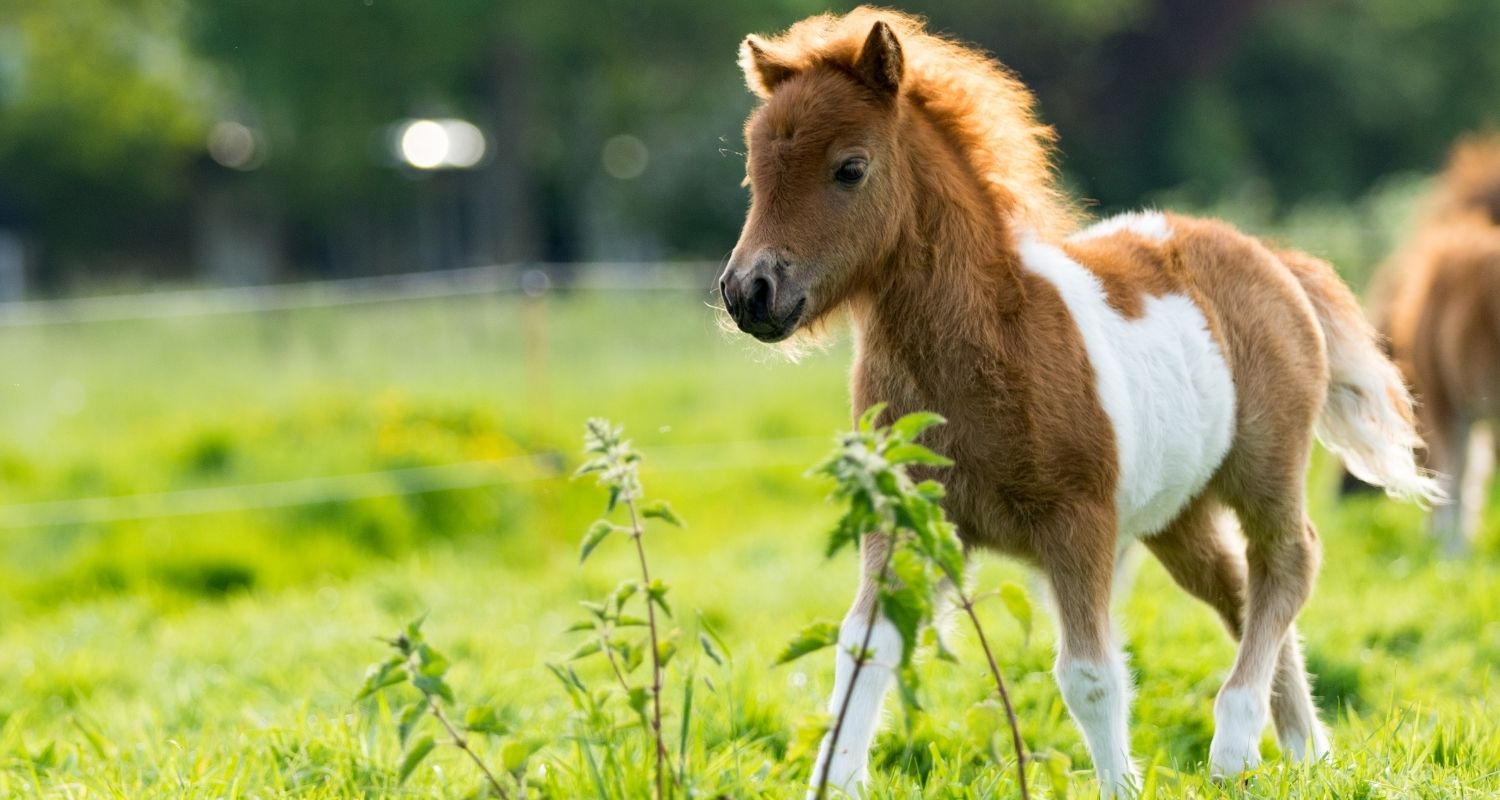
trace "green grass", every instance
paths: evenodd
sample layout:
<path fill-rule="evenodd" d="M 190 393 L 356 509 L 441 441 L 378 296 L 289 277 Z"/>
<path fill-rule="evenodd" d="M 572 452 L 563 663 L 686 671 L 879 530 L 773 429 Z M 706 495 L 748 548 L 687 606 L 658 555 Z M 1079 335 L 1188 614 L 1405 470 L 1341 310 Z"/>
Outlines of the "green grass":
<path fill-rule="evenodd" d="M 387 707 L 353 700 L 366 666 L 384 654 L 376 639 L 426 611 L 428 637 L 455 661 L 449 679 L 462 698 L 508 708 L 526 734 L 547 740 L 526 773 L 545 797 L 597 795 L 564 692 L 543 666 L 573 650 L 576 603 L 608 591 L 633 568 L 623 544 L 609 542 L 580 570 L 577 538 L 603 507 L 596 489 L 558 475 L 577 463 L 582 420 L 600 414 L 624 423 L 646 456 L 647 492 L 671 501 L 690 526 L 651 533 L 653 571 L 668 581 L 688 645 L 700 611 L 732 648 L 732 668 L 720 668 L 687 645 L 669 673 L 667 730 L 678 732 L 684 683 L 696 686 L 687 756 L 695 796 L 786 797 L 800 795 L 832 673 L 827 652 L 771 669 L 776 651 L 807 621 L 840 618 L 854 588 L 854 560 L 822 561 L 823 536 L 836 514 L 804 472 L 847 419 L 845 344 L 795 366 L 720 333 L 699 296 L 585 293 L 548 302 L 536 358 L 516 300 L 489 297 L 278 313 L 0 330 L 0 504 L 0 569 L 0 797 L 469 797 L 480 781 L 458 751 L 445 747 L 398 788 L 399 749 Z M 1336 750 L 1332 763 L 1296 769 L 1273 757 L 1244 783 L 1216 785 L 1205 777 L 1212 699 L 1234 651 L 1212 616 L 1146 562 L 1118 615 L 1138 681 L 1132 739 L 1154 797 L 1477 798 L 1500 794 L 1500 527 L 1491 519 L 1475 557 L 1444 563 L 1420 534 L 1420 512 L 1378 499 L 1335 505 L 1325 464 L 1310 489 L 1327 552 L 1321 582 L 1300 622 Z M 987 679 L 972 639 L 957 631 L 960 664 L 924 663 L 928 710 L 907 720 L 895 711 L 877 740 L 875 797 L 1013 797 L 1013 762 L 1003 738 L 993 759 Z M 132 519 L 27 527 L 26 520 L 69 510 L 25 505 L 79 497 L 166 492 L 505 459 L 526 452 L 560 452 L 563 469 L 506 462 L 464 468 L 497 484 L 400 495 L 410 472 L 358 478 L 359 497 L 195 514 L 170 497 L 139 500 Z M 1061 769 L 1030 768 L 1039 795 L 1087 797 L 1095 790 L 1086 754 L 1050 679 L 1053 635 L 1045 622 L 1028 642 L 999 607 L 983 614 L 1015 697 L 1028 746 Z M 650 752 L 634 729 L 589 752 L 615 796 L 645 797 Z M 978 584 L 1029 580 L 1016 565 L 985 558 Z M 479 742 L 481 753 L 498 762 L 500 742 Z"/>

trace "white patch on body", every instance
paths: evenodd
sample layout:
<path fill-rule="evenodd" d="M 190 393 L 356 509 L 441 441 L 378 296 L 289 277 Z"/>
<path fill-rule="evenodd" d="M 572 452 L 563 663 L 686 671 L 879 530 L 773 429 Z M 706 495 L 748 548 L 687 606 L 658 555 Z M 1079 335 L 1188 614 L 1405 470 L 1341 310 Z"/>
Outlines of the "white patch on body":
<path fill-rule="evenodd" d="M 1210 748 L 1210 772 L 1215 777 L 1232 776 L 1260 765 L 1259 743 L 1268 718 L 1268 699 L 1244 687 L 1222 688 L 1215 704 L 1215 731 Z"/>
<path fill-rule="evenodd" d="M 868 627 L 864 614 L 846 619 L 840 629 L 834 688 L 830 698 L 828 712 L 832 719 L 837 720 L 845 695 L 849 693 L 849 705 L 832 760 L 827 760 L 833 731 L 824 737 L 813 772 L 808 797 L 814 798 L 824 763 L 828 764 L 828 785 L 857 797 L 868 779 L 868 754 L 879 719 L 882 702 L 894 676 L 894 669 L 899 665 L 903 647 L 900 632 L 881 615 L 870 632 L 869 657 L 862 668 L 851 694 L 850 687 L 855 665 L 853 655 L 864 643 Z"/>
<path fill-rule="evenodd" d="M 1128 719 L 1131 685 L 1122 656 L 1117 653 L 1107 662 L 1059 659 L 1054 672 L 1066 705 L 1083 734 L 1096 770 L 1103 799 L 1118 796 L 1130 797 L 1141 787 L 1130 753 Z"/>
<path fill-rule="evenodd" d="M 1119 214 L 1100 221 L 1072 235 L 1070 239 L 1074 241 L 1081 241 L 1110 236 L 1120 233 L 1132 233 L 1159 242 L 1163 242 L 1169 239 L 1172 232 L 1165 215 L 1158 211 L 1147 210 Z"/>
<path fill-rule="evenodd" d="M 1140 537 L 1156 533 L 1173 520 L 1187 502 L 1200 491 L 1219 466 L 1233 440 L 1235 397 L 1232 375 L 1199 307 L 1185 295 L 1143 296 L 1143 315 L 1130 321 L 1109 306 L 1104 288 L 1096 275 L 1055 246 L 1023 236 L 1019 250 L 1023 266 L 1054 284 L 1080 332 L 1095 375 L 1097 395 L 1114 429 L 1119 468 L 1116 501 L 1121 536 Z"/>

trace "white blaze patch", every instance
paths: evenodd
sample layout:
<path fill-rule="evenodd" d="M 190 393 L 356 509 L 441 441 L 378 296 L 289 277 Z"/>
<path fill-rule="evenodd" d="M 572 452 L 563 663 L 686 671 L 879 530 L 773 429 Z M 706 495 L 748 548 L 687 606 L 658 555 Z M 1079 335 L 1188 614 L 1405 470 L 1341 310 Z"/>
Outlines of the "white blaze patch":
<path fill-rule="evenodd" d="M 1230 446 L 1234 426 L 1235 398 L 1231 374 L 1202 312 L 1189 297 L 1179 294 L 1143 298 L 1143 315 L 1130 321 L 1110 307 L 1099 278 L 1057 247 L 1022 236 L 1020 251 L 1022 265 L 1055 285 L 1080 332 L 1096 378 L 1096 392 L 1114 430 L 1119 468 L 1116 502 L 1121 535 L 1135 537 L 1154 534 L 1171 522 L 1214 474 Z"/>
<path fill-rule="evenodd" d="M 1119 214 L 1100 221 L 1074 234 L 1070 238 L 1075 241 L 1081 241 L 1109 236 L 1124 232 L 1132 233 L 1159 242 L 1166 241 L 1171 235 L 1171 229 L 1164 215 L 1157 211 L 1138 211 Z"/>

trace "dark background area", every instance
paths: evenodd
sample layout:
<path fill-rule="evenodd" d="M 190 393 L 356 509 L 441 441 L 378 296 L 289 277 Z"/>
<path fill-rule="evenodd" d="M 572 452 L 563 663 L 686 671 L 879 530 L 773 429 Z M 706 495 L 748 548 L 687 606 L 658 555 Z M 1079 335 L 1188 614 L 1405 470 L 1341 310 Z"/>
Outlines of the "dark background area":
<path fill-rule="evenodd" d="M 419 0 L 9 0 L 0 11 L 0 256 L 22 272 L 27 297 L 145 283 L 251 283 L 307 277 L 375 274 L 523 261 L 716 259 L 732 246 L 745 204 L 740 126 L 752 103 L 735 65 L 736 45 L 748 31 L 777 31 L 809 13 L 846 8 L 797 0 L 697 2 Z M 1259 196 L 1276 213 L 1304 200 L 1353 201 L 1390 173 L 1435 170 L 1454 136 L 1490 123 L 1500 105 L 1500 6 L 1489 0 L 953 0 L 904 3 L 935 28 L 986 47 L 1037 90 L 1045 117 L 1060 129 L 1065 181 L 1102 211 L 1156 202 L 1208 206 L 1227 196 Z M 392 142 L 401 120 L 427 117 L 468 119 L 486 134 L 486 157 L 472 169 L 421 171 L 400 163 Z"/>

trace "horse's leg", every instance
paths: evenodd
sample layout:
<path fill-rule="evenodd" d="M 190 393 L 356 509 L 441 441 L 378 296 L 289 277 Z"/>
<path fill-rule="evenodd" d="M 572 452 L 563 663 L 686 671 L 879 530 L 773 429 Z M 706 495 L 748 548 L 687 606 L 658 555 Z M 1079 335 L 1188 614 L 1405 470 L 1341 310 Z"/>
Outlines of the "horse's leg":
<path fill-rule="evenodd" d="M 1243 547 L 1232 535 L 1233 520 L 1220 504 L 1205 497 L 1195 502 L 1182 516 L 1166 529 L 1144 541 L 1178 585 L 1217 611 L 1229 632 L 1237 641 L 1242 637 L 1247 578 Z M 1290 629 L 1278 655 L 1270 702 L 1271 712 L 1283 752 L 1295 760 L 1322 758 L 1329 750 L 1327 734 L 1319 722 L 1309 688 L 1303 656 L 1294 629 Z"/>
<path fill-rule="evenodd" d="M 835 726 L 842 715 L 837 742 L 833 741 L 834 731 L 830 730 L 823 740 L 813 772 L 809 797 L 814 797 L 826 766 L 829 785 L 851 794 L 858 793 L 868 778 L 868 755 L 884 696 L 890 685 L 902 652 L 902 640 L 896 628 L 878 612 L 879 572 L 885 563 L 887 542 L 883 536 L 871 534 L 864 537 L 860 583 L 855 599 L 842 624 L 837 647 L 835 682 L 828 709 Z M 868 640 L 867 659 L 856 675 L 855 654 Z"/>
<path fill-rule="evenodd" d="M 1271 696 L 1271 712 L 1282 753 L 1285 757 L 1298 762 L 1317 761 L 1326 757 L 1330 751 L 1328 733 L 1318 718 L 1318 712 L 1310 691 L 1309 678 L 1298 632 L 1294 624 L 1289 627 L 1278 656 L 1277 669 Z"/>
<path fill-rule="evenodd" d="M 1462 534 L 1465 547 L 1471 546 L 1478 534 L 1483 512 L 1488 500 L 1488 487 L 1496 466 L 1496 449 L 1500 442 L 1496 437 L 1495 427 L 1491 422 L 1471 425 L 1469 457 L 1467 461 L 1462 492 L 1465 499 L 1465 513 L 1462 522 Z"/>
<path fill-rule="evenodd" d="M 1469 496 L 1471 481 L 1467 480 L 1473 432 L 1468 420 L 1457 415 L 1433 415 L 1429 431 L 1429 462 L 1438 475 L 1439 484 L 1448 496 L 1448 503 L 1436 507 L 1432 512 L 1430 522 L 1432 533 L 1447 554 L 1453 555 L 1463 552 L 1467 545 L 1466 523 L 1471 515 L 1467 507 L 1478 499 Z"/>
<path fill-rule="evenodd" d="M 1115 603 L 1121 604 L 1125 603 L 1132 590 L 1143 558 L 1139 552 L 1140 548 L 1134 546 L 1134 539 L 1129 537 L 1120 537 L 1116 544 L 1112 591 Z"/>
<path fill-rule="evenodd" d="M 1111 584 L 1116 558 L 1113 508 L 1094 512 L 1086 511 L 1052 529 L 1039 531 L 1036 538 L 1039 559 L 1052 587 L 1061 636 L 1054 673 L 1066 706 L 1081 730 L 1095 766 L 1103 798 L 1127 795 L 1140 786 L 1130 754 L 1128 719 L 1131 683 L 1122 651 L 1114 641 L 1109 616 Z"/>
<path fill-rule="evenodd" d="M 970 588 L 970 576 L 972 571 L 967 564 L 964 573 L 960 578 L 964 585 L 957 585 L 945 576 L 940 579 L 935 589 L 934 606 L 932 618 L 932 627 L 941 647 L 951 651 L 953 629 L 962 615 L 958 613 L 961 608 L 959 601 L 960 590 L 967 592 Z"/>
<path fill-rule="evenodd" d="M 1288 477 L 1280 492 L 1233 498 L 1247 540 L 1248 590 L 1243 635 L 1234 666 L 1215 703 L 1216 728 L 1210 750 L 1210 768 L 1214 775 L 1231 775 L 1260 764 L 1258 745 L 1271 703 L 1271 688 L 1282 667 L 1302 682 L 1296 688 L 1291 708 L 1312 712 L 1302 702 L 1307 680 L 1300 662 L 1300 648 L 1287 652 L 1288 664 L 1279 666 L 1287 640 L 1295 637 L 1293 622 L 1310 593 L 1320 557 L 1320 545 L 1313 525 L 1304 514 L 1299 471 Z"/>

